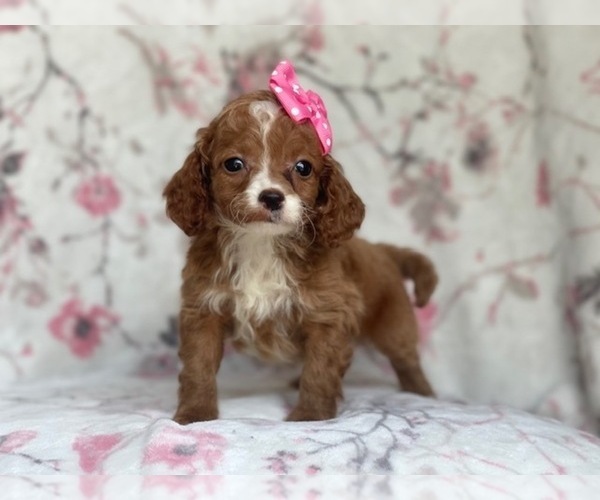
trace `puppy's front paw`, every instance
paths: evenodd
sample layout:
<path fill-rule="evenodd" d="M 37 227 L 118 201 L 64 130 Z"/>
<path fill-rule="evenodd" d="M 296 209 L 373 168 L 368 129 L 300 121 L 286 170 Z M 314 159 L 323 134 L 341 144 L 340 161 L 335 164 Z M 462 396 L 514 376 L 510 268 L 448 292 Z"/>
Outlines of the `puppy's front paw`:
<path fill-rule="evenodd" d="M 326 420 L 331 419 L 335 417 L 337 412 L 335 408 L 307 408 L 298 406 L 293 409 L 286 419 L 288 421 L 313 421 Z"/>
<path fill-rule="evenodd" d="M 218 408 L 194 407 L 179 407 L 173 418 L 173 420 L 181 425 L 185 425 L 196 422 L 214 420 L 218 418 Z"/>

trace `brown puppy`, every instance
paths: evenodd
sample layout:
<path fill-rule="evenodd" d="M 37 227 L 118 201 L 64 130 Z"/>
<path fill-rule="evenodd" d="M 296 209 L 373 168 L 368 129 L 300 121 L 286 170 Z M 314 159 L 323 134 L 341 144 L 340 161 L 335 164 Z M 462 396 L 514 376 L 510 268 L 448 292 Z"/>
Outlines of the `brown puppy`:
<path fill-rule="evenodd" d="M 198 130 L 195 147 L 165 189 L 168 216 L 192 239 L 183 275 L 179 354 L 183 365 L 179 378 L 179 404 L 174 419 L 181 424 L 218 418 L 216 375 L 222 358 L 224 340 L 231 338 L 235 346 L 266 359 L 281 361 L 303 360 L 299 401 L 287 420 L 321 420 L 335 417 L 342 378 L 350 363 L 356 338 L 368 339 L 389 358 L 404 390 L 424 395 L 434 394 L 421 369 L 417 349 L 418 332 L 413 309 L 403 285 L 403 277 L 414 280 L 417 306 L 425 306 L 438 281 L 432 263 L 420 253 L 383 244 L 371 244 L 353 236 L 364 218 L 364 205 L 345 178 L 339 164 L 329 155 L 323 155 L 315 132 L 309 124 L 293 122 L 269 91 L 256 91 L 230 102 L 208 127 Z"/>

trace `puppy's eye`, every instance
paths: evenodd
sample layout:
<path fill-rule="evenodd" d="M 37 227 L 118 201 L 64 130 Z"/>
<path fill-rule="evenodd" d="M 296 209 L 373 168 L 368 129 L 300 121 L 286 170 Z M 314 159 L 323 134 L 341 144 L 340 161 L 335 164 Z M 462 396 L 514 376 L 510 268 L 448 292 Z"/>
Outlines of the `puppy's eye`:
<path fill-rule="evenodd" d="M 302 161 L 298 161 L 295 165 L 294 168 L 299 175 L 303 177 L 307 177 L 311 174 L 312 170 L 312 166 L 309 162 L 305 160 L 300 160 Z"/>
<path fill-rule="evenodd" d="M 244 168 L 244 162 L 240 158 L 234 157 L 235 158 L 230 158 L 226 160 L 225 159 L 224 165 L 225 169 L 229 172 L 233 173 L 238 172 Z"/>

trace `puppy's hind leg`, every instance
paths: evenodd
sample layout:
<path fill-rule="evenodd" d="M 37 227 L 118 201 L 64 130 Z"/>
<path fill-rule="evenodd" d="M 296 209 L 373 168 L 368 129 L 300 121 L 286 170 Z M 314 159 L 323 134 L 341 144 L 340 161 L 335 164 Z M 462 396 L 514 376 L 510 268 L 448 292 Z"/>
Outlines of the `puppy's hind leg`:
<path fill-rule="evenodd" d="M 311 325 L 304 346 L 304 364 L 299 385 L 299 400 L 297 405 L 287 417 L 287 421 L 305 421 L 324 420 L 334 418 L 337 413 L 337 399 L 342 397 L 342 379 L 350 363 L 353 352 L 353 344 L 351 335 L 346 334 L 343 330 L 329 329 L 321 325 Z"/>
<path fill-rule="evenodd" d="M 389 359 L 397 377 L 402 390 L 425 396 L 434 396 L 434 393 L 422 369 L 418 349 L 418 326 L 413 315 L 404 313 L 393 307 L 388 307 L 376 328 L 370 332 L 370 339 L 377 349 Z"/>

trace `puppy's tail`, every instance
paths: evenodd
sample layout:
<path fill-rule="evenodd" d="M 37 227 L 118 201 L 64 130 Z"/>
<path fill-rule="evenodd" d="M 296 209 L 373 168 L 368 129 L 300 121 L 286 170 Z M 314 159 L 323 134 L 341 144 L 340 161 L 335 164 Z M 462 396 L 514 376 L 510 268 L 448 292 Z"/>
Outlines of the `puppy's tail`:
<path fill-rule="evenodd" d="M 401 273 L 405 279 L 409 279 L 414 282 L 416 303 L 417 307 L 422 307 L 427 304 L 437 285 L 438 281 L 438 277 L 433 264 L 429 258 L 418 252 L 409 248 L 400 248 L 392 245 L 384 244 L 379 244 L 393 259 L 396 262 Z"/>

